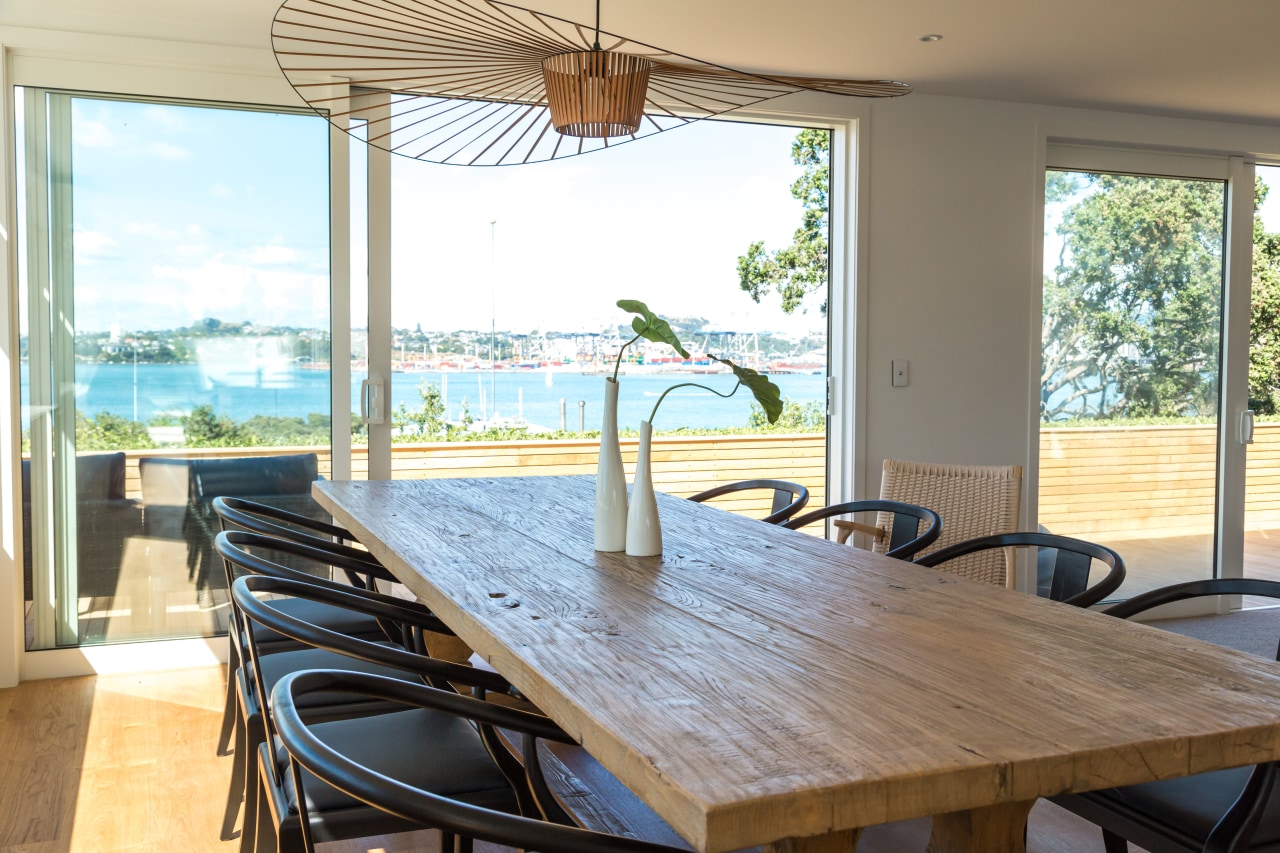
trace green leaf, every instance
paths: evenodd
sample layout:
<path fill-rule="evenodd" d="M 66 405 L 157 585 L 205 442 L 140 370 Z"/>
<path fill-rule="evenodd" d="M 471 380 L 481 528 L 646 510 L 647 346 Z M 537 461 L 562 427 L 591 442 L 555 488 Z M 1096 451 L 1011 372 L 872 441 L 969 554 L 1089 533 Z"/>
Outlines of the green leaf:
<path fill-rule="evenodd" d="M 690 354 L 685 350 L 676 334 L 665 320 L 661 319 L 648 308 L 646 304 L 637 300 L 618 300 L 616 304 L 619 308 L 642 316 L 633 319 L 632 328 L 636 333 L 653 342 L 668 344 L 684 358 L 689 358 Z"/>
<path fill-rule="evenodd" d="M 780 388 L 767 377 L 750 368 L 740 366 L 727 359 L 708 354 L 713 359 L 730 367 L 739 381 L 751 390 L 756 400 L 762 408 L 769 423 L 774 424 L 784 412 Z"/>

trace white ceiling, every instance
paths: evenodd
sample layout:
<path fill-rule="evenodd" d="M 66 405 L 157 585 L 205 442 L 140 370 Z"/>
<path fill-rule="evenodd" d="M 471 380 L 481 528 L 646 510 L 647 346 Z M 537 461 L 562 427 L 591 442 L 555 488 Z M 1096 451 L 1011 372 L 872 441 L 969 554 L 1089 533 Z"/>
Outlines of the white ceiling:
<path fill-rule="evenodd" d="M 900 80 L 912 84 L 916 92 L 1280 124 L 1280 0 L 876 0 L 603 0 L 603 28 L 662 48 L 741 69 L 822 76 Z M 0 24 L 87 31 L 266 48 L 277 0 L 0 0 Z M 531 8 L 587 23 L 595 16 L 593 0 L 524 0 Z M 926 32 L 943 34 L 942 41 L 926 45 L 917 39 Z"/>

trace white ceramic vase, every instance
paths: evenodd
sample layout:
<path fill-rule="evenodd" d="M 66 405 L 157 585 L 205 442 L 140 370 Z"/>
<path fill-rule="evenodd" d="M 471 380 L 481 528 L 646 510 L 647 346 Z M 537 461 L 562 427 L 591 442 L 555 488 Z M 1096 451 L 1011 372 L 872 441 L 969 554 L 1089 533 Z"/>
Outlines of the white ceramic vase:
<path fill-rule="evenodd" d="M 641 421 L 639 450 L 628 512 L 626 534 L 626 553 L 631 556 L 653 556 L 662 554 L 662 538 L 656 498 L 652 484 L 650 455 L 652 429 L 650 421 Z"/>
<path fill-rule="evenodd" d="M 602 428 L 596 477 L 596 488 L 594 514 L 594 548 L 599 551 L 610 552 L 622 551 L 626 546 L 626 535 L 628 511 L 627 485 L 618 438 L 617 421 L 618 381 L 606 377 Z"/>

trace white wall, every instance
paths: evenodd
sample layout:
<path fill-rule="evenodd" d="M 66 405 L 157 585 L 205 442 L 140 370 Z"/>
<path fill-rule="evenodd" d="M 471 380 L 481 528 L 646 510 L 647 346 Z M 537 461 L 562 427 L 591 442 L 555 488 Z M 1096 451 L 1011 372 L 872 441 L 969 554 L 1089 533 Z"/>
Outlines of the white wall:
<path fill-rule="evenodd" d="M 1044 150 L 1047 139 L 1074 140 L 1121 146 L 1280 158 L 1280 128 L 915 95 L 872 104 L 867 120 L 869 201 L 860 215 L 867 231 L 865 336 L 859 347 L 867 378 L 860 395 L 865 418 L 865 451 L 859 471 L 862 495 L 877 494 L 882 461 L 890 457 L 964 464 L 1020 464 L 1026 467 L 1028 491 L 1023 518 L 1034 506 L 1040 295 Z M 890 387 L 890 362 L 898 358 L 910 359 L 910 386 Z"/>

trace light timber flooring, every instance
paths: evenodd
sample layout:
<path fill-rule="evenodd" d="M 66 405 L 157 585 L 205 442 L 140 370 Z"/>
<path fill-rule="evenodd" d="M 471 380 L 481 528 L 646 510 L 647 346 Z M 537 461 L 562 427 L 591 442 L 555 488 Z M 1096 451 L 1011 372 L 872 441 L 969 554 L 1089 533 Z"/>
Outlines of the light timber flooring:
<path fill-rule="evenodd" d="M 218 839 L 232 759 L 214 755 L 224 691 L 225 668 L 211 667 L 186 671 L 31 681 L 0 692 L 0 850 L 4 853 L 165 853 L 177 849 L 189 851 L 238 851 L 238 839 Z M 1103 849 L 1097 828 L 1043 801 L 1031 813 L 1029 853 L 1086 853 Z M 923 849 L 929 835 L 927 819 L 869 830 L 859 847 L 860 853 L 894 853 Z M 321 846 L 320 853 L 404 853 L 417 850 L 439 853 L 438 837 L 431 831 Z M 477 844 L 477 853 L 500 853 L 500 849 Z"/>

